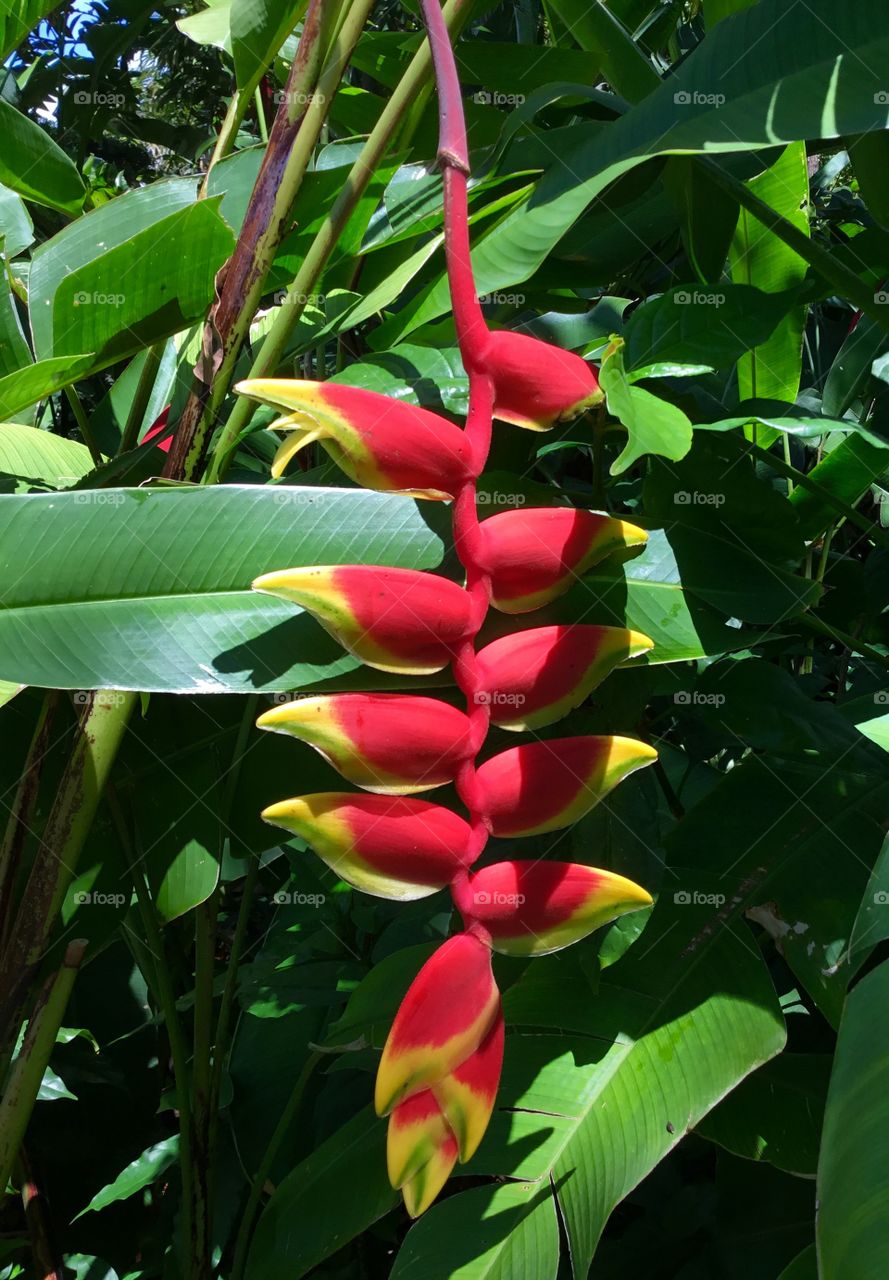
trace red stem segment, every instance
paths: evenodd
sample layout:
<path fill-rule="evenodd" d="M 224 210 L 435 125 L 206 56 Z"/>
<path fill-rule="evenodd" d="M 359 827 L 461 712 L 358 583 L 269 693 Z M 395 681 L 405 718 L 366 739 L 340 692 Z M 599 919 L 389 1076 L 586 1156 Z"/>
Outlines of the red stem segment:
<path fill-rule="evenodd" d="M 468 193 L 469 159 L 464 115 L 456 62 L 438 0 L 420 0 L 430 42 L 439 98 L 439 135 L 438 158 L 443 171 L 444 220 L 446 264 L 459 350 L 469 379 L 469 407 L 465 429 L 471 452 L 473 475 L 477 477 L 484 469 L 490 448 L 495 384 L 482 365 L 489 334 L 478 299 L 472 270 L 468 224 Z M 456 776 L 457 791 L 470 816 L 470 861 L 482 854 L 491 828 L 484 811 L 484 796 L 477 779 L 476 759 L 489 729 L 490 705 L 482 695 L 475 643 L 490 604 L 490 579 L 482 562 L 475 481 L 466 482 L 456 497 L 453 509 L 453 528 L 456 552 L 466 572 L 466 589 L 472 601 L 470 634 L 456 650 L 453 665 L 457 684 L 465 696 L 470 727 L 470 753 Z M 469 874 L 463 872 L 451 885 L 453 901 L 468 925 L 471 914 L 472 896 Z"/>

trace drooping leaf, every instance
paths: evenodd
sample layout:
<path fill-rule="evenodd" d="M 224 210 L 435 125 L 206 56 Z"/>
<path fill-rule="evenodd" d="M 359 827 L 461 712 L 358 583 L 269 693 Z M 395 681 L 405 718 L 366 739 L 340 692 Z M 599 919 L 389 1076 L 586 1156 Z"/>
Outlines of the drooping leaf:
<path fill-rule="evenodd" d="M 79 213 L 84 197 L 83 183 L 71 159 L 44 130 L 0 96 L 0 129 L 4 142 L 0 157 L 0 180 L 7 188 L 32 201 L 71 215 Z"/>
<path fill-rule="evenodd" d="M 100 1190 L 77 1216 L 78 1218 L 89 1212 L 96 1212 L 115 1202 L 127 1199 L 154 1182 L 178 1159 L 179 1137 L 177 1135 L 158 1142 L 141 1153 L 109 1184 Z"/>

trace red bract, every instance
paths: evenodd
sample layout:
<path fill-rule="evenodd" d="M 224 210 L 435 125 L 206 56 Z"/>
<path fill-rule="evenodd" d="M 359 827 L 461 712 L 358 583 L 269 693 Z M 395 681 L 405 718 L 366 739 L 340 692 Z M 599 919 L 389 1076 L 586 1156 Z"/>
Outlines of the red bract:
<path fill-rule="evenodd" d="M 453 499 L 454 545 L 465 571 L 465 586 L 416 570 L 355 565 L 297 568 L 263 575 L 253 585 L 308 610 L 347 650 L 369 666 L 402 675 L 425 675 L 451 665 L 467 711 L 416 694 L 335 694 L 302 699 L 264 713 L 259 725 L 309 741 L 349 780 L 373 794 L 330 792 L 289 799 L 266 808 L 264 818 L 303 838 L 337 875 L 364 892 L 401 899 L 423 898 L 448 884 L 466 930 L 443 943 L 420 970 L 395 1015 L 376 1075 L 377 1114 L 389 1116 L 387 1171 L 412 1217 L 426 1211 L 458 1162 L 468 1160 L 481 1142 L 493 1109 L 504 1052 L 504 1024 L 490 950 L 528 957 L 566 946 L 620 915 L 652 903 L 646 890 L 614 872 L 569 863 L 504 861 L 473 872 L 489 835 L 518 837 L 552 831 L 576 821 L 631 772 L 654 761 L 657 752 L 642 741 L 616 736 L 573 737 L 523 744 L 476 765 L 490 722 L 513 731 L 539 727 L 566 715 L 617 665 L 652 648 L 652 641 L 636 631 L 590 625 L 540 627 L 498 639 L 477 653 L 476 639 L 490 603 L 508 615 L 534 610 L 561 595 L 591 567 L 613 553 L 623 558 L 644 546 L 645 531 L 617 517 L 564 507 L 504 512 L 479 523 L 475 479 L 487 462 L 493 416 L 539 431 L 568 420 L 602 399 L 595 373 L 580 357 L 528 336 L 489 330 L 478 302 L 471 267 L 467 212 L 468 155 L 456 68 L 437 0 L 421 0 L 439 85 L 446 259 L 457 336 L 470 391 L 465 431 L 429 413 L 367 391 L 328 384 L 257 380 L 240 388 L 290 411 L 279 425 L 292 429 L 275 462 L 276 474 L 308 440 L 318 440 L 354 480 L 368 487 Z M 406 794 L 453 781 L 468 818 Z"/>
<path fill-rule="evenodd" d="M 603 401 L 604 397 L 592 366 L 575 354 L 530 336 L 506 331 L 491 332 L 480 361 L 483 368 L 492 378 L 494 386 L 494 416 L 507 422 L 533 430 L 547 430 L 559 422 L 571 421 L 589 408 Z"/>
<path fill-rule="evenodd" d="M 656 760 L 657 752 L 646 743 L 634 739 L 606 736 L 584 736 L 530 743 L 515 747 L 493 757 L 479 767 L 477 775 L 485 816 L 495 836 L 521 836 L 549 832 L 572 824 L 597 804 L 626 776 Z"/>
<path fill-rule="evenodd" d="M 303 838 L 337 875 L 355 887 L 376 896 L 408 900 L 425 897 L 448 884 L 473 861 L 470 844 L 470 828 L 462 818 L 445 807 L 415 799 L 343 792 L 325 792 L 278 802 L 263 810 L 262 818 Z"/>
<path fill-rule="evenodd" d="M 567 715 L 620 663 L 643 654 L 653 647 L 653 642 L 641 633 L 618 628 L 579 624 L 536 628 L 505 636 L 489 644 L 476 655 L 480 689 L 478 696 L 488 704 L 492 722 L 505 729 L 521 730 L 545 726 Z"/>
<path fill-rule="evenodd" d="M 438 499 L 452 498 L 470 478 L 469 450 L 464 431 L 435 413 L 366 389 L 336 384 L 284 379 L 256 379 L 239 383 L 236 389 L 288 412 L 286 416 L 274 424 L 274 429 L 289 429 L 272 466 L 272 475 L 281 475 L 297 452 L 316 440 L 351 478 L 368 489 L 406 492 L 418 497 Z"/>
<path fill-rule="evenodd" d="M 459 903 L 465 921 L 498 952 L 522 956 L 546 954 L 564 948 L 617 917 L 652 904 L 651 896 L 634 882 L 610 871 L 564 862 L 507 861 L 486 867 L 469 877 Z"/>
<path fill-rule="evenodd" d="M 298 737 L 314 746 L 346 779 L 367 790 L 383 794 L 405 794 L 430 789 L 452 780 L 469 751 L 469 720 L 463 712 L 439 700 L 423 697 L 378 693 L 347 693 L 303 698 L 280 705 L 262 714 L 257 722 L 259 727 Z"/>
<path fill-rule="evenodd" d="M 254 589 L 282 597 L 301 605 L 348 651 L 368 665 L 384 671 L 418 674 L 432 674 L 447 665 L 457 644 L 468 636 L 471 624 L 469 596 L 454 583 L 439 576 L 405 569 L 355 565 L 299 568 L 265 574 L 253 583 Z"/>
<path fill-rule="evenodd" d="M 646 531 L 623 520 L 587 511 L 560 507 L 556 508 L 532 508 L 503 512 L 481 522 L 479 562 L 490 575 L 492 602 L 499 611 L 510 613 L 523 613 L 537 609 L 563 594 L 592 566 L 616 551 L 624 552 L 643 545 L 647 539 Z"/>

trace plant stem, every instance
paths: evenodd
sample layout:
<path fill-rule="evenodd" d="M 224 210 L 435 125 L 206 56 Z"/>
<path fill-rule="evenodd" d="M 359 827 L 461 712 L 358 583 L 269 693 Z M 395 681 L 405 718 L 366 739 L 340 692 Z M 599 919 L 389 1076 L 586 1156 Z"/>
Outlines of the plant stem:
<path fill-rule="evenodd" d="M 202 353 L 195 368 L 192 389 L 181 416 L 163 475 L 195 480 L 201 476 L 214 419 L 227 393 L 278 246 L 289 226 L 289 216 L 334 93 L 374 0 L 357 0 L 350 8 L 329 58 L 325 61 L 330 29 L 336 26 L 338 16 L 330 2 L 311 0 L 297 52 L 234 253 L 217 278 L 218 296 L 204 329 Z"/>
<path fill-rule="evenodd" d="M 73 412 L 83 439 L 89 451 L 95 467 L 102 466 L 104 459 L 93 434 L 89 420 L 84 410 L 74 386 L 69 385 L 64 388 L 65 395 Z"/>
<path fill-rule="evenodd" d="M 338 196 L 314 238 L 249 372 L 250 379 L 274 373 L 280 363 L 292 331 L 298 322 L 347 223 L 392 141 L 398 127 L 428 80 L 433 60 L 427 41 L 416 53 L 386 105 L 351 169 Z M 254 401 L 242 396 L 235 404 L 217 443 L 208 471 L 207 480 L 211 483 L 224 477 L 236 447 L 258 407 Z M 468 15 L 469 0 L 450 0 L 444 10 L 445 21 L 450 30 L 457 30 Z"/>
<path fill-rule="evenodd" d="M 210 1148 L 211 1112 L 213 984 L 218 890 L 214 889 L 210 897 L 198 905 L 195 915 L 195 990 L 192 1081 L 193 1194 L 192 1237 L 192 1279 L 208 1274 L 211 1253 L 212 1157 Z"/>
<path fill-rule="evenodd" d="M 800 615 L 798 622 L 833 641 L 841 644 L 865 657 L 885 669 L 889 669 L 889 657 L 880 653 L 872 647 L 849 633 L 823 621 L 810 613 Z"/>
<path fill-rule="evenodd" d="M 111 767 L 136 699 L 133 693 L 100 691 L 90 694 L 77 727 L 77 738 L 59 785 L 17 912 L 11 938 L 0 963 L 0 1043 L 15 1037 L 21 1022 L 28 992 L 46 948 L 64 895 L 75 873 L 81 849 L 88 834 Z"/>
<path fill-rule="evenodd" d="M 263 144 L 267 144 L 269 139 L 268 129 L 265 117 L 265 111 L 260 88 L 258 84 L 254 90 L 254 100 L 256 111 L 258 128 L 261 140 Z"/>
<path fill-rule="evenodd" d="M 137 444 L 140 429 L 150 400 L 166 344 L 162 342 L 154 345 L 147 352 L 127 418 L 118 450 L 118 456 L 130 451 Z"/>
<path fill-rule="evenodd" d="M 845 297 L 883 329 L 889 330 L 889 315 L 885 314 L 889 309 L 876 303 L 872 292 L 857 275 L 793 224 L 784 218 L 752 192 L 746 183 L 728 173 L 712 160 L 703 159 L 699 161 L 711 179 L 731 195 L 760 222 L 792 249 L 841 295 Z"/>
<path fill-rule="evenodd" d="M 5 1189 L 8 1182 L 37 1097 L 87 943 L 79 938 L 68 945 L 61 968 L 47 980 L 31 1013 L 22 1047 L 12 1067 L 8 1084 L 0 1104 L 0 1188 Z"/>
<path fill-rule="evenodd" d="M 265 1185 L 269 1177 L 281 1145 L 299 1109 L 308 1082 L 314 1069 L 322 1055 L 312 1051 L 306 1061 L 271 1137 L 253 1179 L 246 1206 L 240 1222 L 236 1240 L 230 1280 L 242 1280 L 252 1233 L 253 1225 Z"/>

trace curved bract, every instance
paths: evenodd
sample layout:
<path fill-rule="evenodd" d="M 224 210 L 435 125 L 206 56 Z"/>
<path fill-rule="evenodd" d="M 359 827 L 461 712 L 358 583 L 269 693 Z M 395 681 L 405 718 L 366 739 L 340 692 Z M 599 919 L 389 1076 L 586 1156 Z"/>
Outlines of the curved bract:
<path fill-rule="evenodd" d="M 430 675 L 450 665 L 466 710 L 418 694 L 341 694 L 302 698 L 263 713 L 258 724 L 311 745 L 362 792 L 328 792 L 280 801 L 264 810 L 263 818 L 302 838 L 334 872 L 360 891 L 403 900 L 422 898 L 448 885 L 465 929 L 441 944 L 417 975 L 397 1011 L 379 1063 L 375 1092 L 376 1113 L 388 1117 L 387 1171 L 412 1217 L 428 1209 L 458 1162 L 468 1161 L 481 1143 L 494 1106 L 505 1046 L 501 998 L 492 971 L 492 951 L 526 957 L 559 950 L 625 913 L 651 905 L 648 891 L 614 871 L 555 861 L 504 861 L 474 871 L 490 835 L 515 838 L 562 829 L 602 801 L 619 782 L 657 757 L 651 745 L 611 734 L 526 742 L 477 764 L 490 724 L 519 732 L 553 723 L 576 706 L 618 665 L 649 652 L 653 643 L 642 633 L 596 625 L 542 626 L 499 638 L 477 651 L 477 637 L 490 605 L 509 615 L 534 611 L 564 593 L 587 569 L 610 555 L 629 556 L 645 543 L 645 531 L 616 516 L 564 507 L 508 511 L 478 522 L 476 482 L 488 458 L 493 416 L 537 431 L 574 418 L 602 399 L 595 373 L 581 357 L 525 335 L 489 331 L 477 299 L 471 267 L 467 215 L 468 154 L 455 66 L 437 0 L 422 0 L 439 87 L 447 271 L 461 356 L 470 380 L 469 410 L 464 430 L 427 411 L 352 387 L 274 379 L 243 383 L 240 389 L 284 410 L 287 435 L 275 463 L 275 474 L 309 441 L 318 441 L 354 480 L 368 487 L 452 500 L 454 545 L 465 572 L 464 586 L 432 573 L 373 565 L 299 567 L 264 573 L 253 585 L 306 609 L 349 652 L 369 666 L 406 676 Z M 411 795 L 452 781 L 467 816 Z"/>

